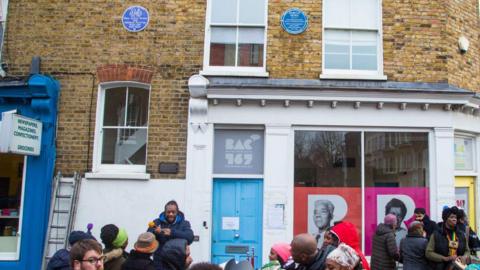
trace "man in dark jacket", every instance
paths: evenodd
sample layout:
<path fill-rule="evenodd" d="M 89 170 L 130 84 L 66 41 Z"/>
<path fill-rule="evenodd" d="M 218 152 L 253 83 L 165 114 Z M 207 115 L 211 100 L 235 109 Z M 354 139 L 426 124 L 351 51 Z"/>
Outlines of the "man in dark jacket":
<path fill-rule="evenodd" d="M 326 258 L 329 253 L 336 248 L 332 246 L 322 247 L 321 251 L 317 247 L 317 242 L 314 236 L 307 234 L 301 234 L 296 236 L 295 236 L 291 243 L 291 254 L 294 261 L 299 264 L 297 270 L 321 270 L 325 269 L 326 263 Z"/>
<path fill-rule="evenodd" d="M 415 218 L 415 220 L 421 222 L 423 225 L 424 230 L 426 233 L 426 238 L 429 239 L 431 235 L 437 228 L 437 224 L 433 221 L 430 218 L 426 213 L 426 212 L 425 208 L 415 208 L 414 212 Z"/>
<path fill-rule="evenodd" d="M 178 238 L 186 240 L 189 246 L 193 241 L 194 236 L 189 222 L 185 218 L 183 213 L 179 210 L 178 205 L 175 200 L 171 200 L 165 205 L 164 212 L 161 213 L 159 217 L 149 224 L 148 231 L 154 233 L 159 244 L 159 248 L 157 250 L 154 254 L 154 262 L 157 268 L 159 267 L 160 261 L 161 251 L 165 243 L 170 240 Z"/>
<path fill-rule="evenodd" d="M 153 234 L 149 232 L 144 233 L 140 234 L 137 241 L 134 245 L 134 249 L 131 251 L 129 256 L 123 264 L 121 270 L 155 270 L 154 264 L 151 258 L 152 255 L 158 248 L 159 243 L 158 242 Z"/>
<path fill-rule="evenodd" d="M 397 225 L 397 217 L 392 214 L 387 214 L 384 219 L 384 223 L 378 224 L 373 240 L 372 248 L 371 265 L 370 263 L 371 270 L 392 270 L 396 268 L 396 265 L 395 261 L 399 259 L 399 254 L 396 243 L 395 238 L 395 234 L 394 232 Z"/>
<path fill-rule="evenodd" d="M 70 263 L 70 251 L 67 249 L 60 249 L 55 253 L 49 261 L 47 265 L 47 270 L 71 270 Z M 74 245 L 77 242 L 84 239 L 96 239 L 91 235 L 90 230 L 86 233 L 82 231 L 72 231 L 69 236 L 68 240 L 70 247 Z"/>
<path fill-rule="evenodd" d="M 424 236 L 425 232 L 423 229 L 423 225 L 420 221 L 415 221 L 410 224 L 408 232 L 407 237 L 401 241 L 400 248 L 400 259 L 399 261 L 403 263 L 403 269 L 410 270 L 428 270 L 429 266 L 425 256 L 425 252 L 428 241 Z"/>

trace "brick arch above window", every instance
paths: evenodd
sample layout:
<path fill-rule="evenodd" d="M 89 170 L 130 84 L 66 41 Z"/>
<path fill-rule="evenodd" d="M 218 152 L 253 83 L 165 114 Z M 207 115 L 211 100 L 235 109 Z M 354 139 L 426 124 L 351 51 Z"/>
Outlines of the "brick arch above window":
<path fill-rule="evenodd" d="M 97 76 L 100 83 L 106 82 L 117 81 L 131 81 L 149 84 L 151 83 L 153 76 L 153 71 L 150 67 L 135 66 L 131 66 L 123 64 L 110 64 L 106 65 L 97 67 Z"/>

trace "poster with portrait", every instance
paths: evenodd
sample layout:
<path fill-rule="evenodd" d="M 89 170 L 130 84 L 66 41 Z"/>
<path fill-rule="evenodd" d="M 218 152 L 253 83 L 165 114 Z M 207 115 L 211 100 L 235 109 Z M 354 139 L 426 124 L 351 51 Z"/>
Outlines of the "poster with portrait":
<path fill-rule="evenodd" d="M 365 255 L 371 255 L 372 241 L 377 225 L 383 222 L 385 215 L 390 213 L 396 215 L 399 225 L 396 230 L 396 236 L 397 246 L 400 242 L 400 240 L 406 236 L 408 229 L 408 225 L 414 220 L 414 208 L 421 207 L 426 209 L 427 215 L 429 212 L 429 192 L 428 188 L 416 187 L 394 188 L 375 188 L 365 188 L 365 205 L 370 206 L 365 208 Z"/>
<path fill-rule="evenodd" d="M 320 246 L 323 241 L 323 234 L 325 229 L 331 226 L 338 221 L 347 221 L 351 222 L 357 226 L 357 230 L 361 233 L 361 217 L 362 213 L 361 204 L 361 188 L 340 188 L 300 187 L 296 187 L 294 191 L 294 234 L 309 233 L 315 236 L 318 239 Z"/>

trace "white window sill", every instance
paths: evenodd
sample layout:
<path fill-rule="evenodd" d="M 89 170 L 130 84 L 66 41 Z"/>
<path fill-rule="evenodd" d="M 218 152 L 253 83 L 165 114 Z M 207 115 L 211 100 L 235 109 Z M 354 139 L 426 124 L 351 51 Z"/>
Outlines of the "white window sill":
<path fill-rule="evenodd" d="M 249 77 L 269 77 L 269 73 L 267 72 L 248 71 L 240 70 L 237 71 L 233 70 L 203 70 L 201 72 L 200 70 L 200 75 L 209 76 L 228 76 Z"/>
<path fill-rule="evenodd" d="M 329 79 L 348 80 L 379 80 L 386 81 L 388 76 L 384 75 L 375 75 L 355 74 L 320 74 L 320 79 Z"/>
<path fill-rule="evenodd" d="M 144 173 L 131 173 L 111 172 L 93 172 L 89 173 L 85 173 L 85 178 L 88 179 L 95 179 L 114 180 L 149 180 L 150 178 L 150 174 Z"/>

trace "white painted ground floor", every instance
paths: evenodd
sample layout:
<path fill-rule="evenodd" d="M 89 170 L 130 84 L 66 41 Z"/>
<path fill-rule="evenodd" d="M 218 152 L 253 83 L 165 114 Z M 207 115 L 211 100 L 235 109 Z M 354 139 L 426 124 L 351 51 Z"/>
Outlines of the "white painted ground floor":
<path fill-rule="evenodd" d="M 194 260 L 219 262 L 231 257 L 241 258 L 254 249 L 257 263 L 268 260 L 269 247 L 276 242 L 289 242 L 296 233 L 307 232 L 314 234 L 321 240 L 323 228 L 341 220 L 355 223 L 362 236 L 362 243 L 365 253 L 369 254 L 373 230 L 386 213 L 396 213 L 404 228 L 412 216 L 414 207 L 424 207 L 433 220 L 440 220 L 442 207 L 456 205 L 463 207 L 468 214 L 472 225 L 478 230 L 477 218 L 480 214 L 477 205 L 480 140 L 479 101 L 471 92 L 442 85 L 350 82 L 346 83 L 290 80 L 205 78 L 193 75 L 189 83 L 191 96 L 189 114 L 187 158 L 187 178 L 180 180 L 150 179 L 145 181 L 111 177 L 107 179 L 83 179 L 75 227 L 82 230 L 90 222 L 95 223 L 94 232 L 98 237 L 102 225 L 114 223 L 127 229 L 132 246 L 137 235 L 147 229 L 147 223 L 157 217 L 166 201 L 176 199 L 198 238 L 191 247 Z"/>

